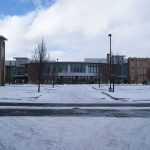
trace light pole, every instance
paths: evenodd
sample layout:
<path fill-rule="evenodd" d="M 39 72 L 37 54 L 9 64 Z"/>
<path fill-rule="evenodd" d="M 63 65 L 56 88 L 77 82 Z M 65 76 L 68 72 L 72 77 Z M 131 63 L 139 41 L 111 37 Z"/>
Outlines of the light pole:
<path fill-rule="evenodd" d="M 57 78 L 56 76 L 57 80 L 57 85 L 58 83 L 58 60 L 60 59 L 57 59 Z"/>
<path fill-rule="evenodd" d="M 109 63 L 110 67 L 109 68 L 110 70 L 109 71 L 110 83 L 109 92 L 112 92 L 113 91 L 111 86 L 112 78 L 111 79 L 112 75 L 112 68 L 111 61 L 112 63 L 111 56 L 112 58 L 111 53 L 111 38 L 112 34 L 108 34 L 108 35 L 110 38 L 110 50 Z"/>
<path fill-rule="evenodd" d="M 11 83 L 11 60 L 9 63 L 9 74 L 10 72 L 9 77 L 9 86 Z"/>

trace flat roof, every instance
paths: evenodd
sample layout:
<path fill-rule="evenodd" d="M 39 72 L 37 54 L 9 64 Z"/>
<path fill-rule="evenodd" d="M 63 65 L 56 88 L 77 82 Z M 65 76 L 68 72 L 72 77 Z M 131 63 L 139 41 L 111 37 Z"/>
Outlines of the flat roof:
<path fill-rule="evenodd" d="M 0 39 L 4 40 L 8 40 L 8 39 L 1 35 L 0 34 Z"/>
<path fill-rule="evenodd" d="M 58 62 L 54 61 L 50 61 L 52 62 L 47 61 L 46 63 L 58 63 L 58 64 L 62 63 L 66 63 L 67 65 L 67 63 L 72 64 L 107 64 L 107 63 L 93 62 L 85 62 L 81 61 L 83 62 L 76 61 L 72 62 L 74 61 L 60 61 Z M 35 61 L 31 61 L 30 63 L 37 63 Z"/>
<path fill-rule="evenodd" d="M 25 59 L 29 60 L 29 58 L 25 57 L 12 57 L 15 59 Z"/>
<path fill-rule="evenodd" d="M 108 63 L 96 62 L 91 62 L 77 61 L 60 61 L 58 62 L 47 62 L 50 63 L 60 63 L 58 64 L 63 63 L 65 63 L 68 64 L 66 63 L 71 64 L 106 64 Z"/>

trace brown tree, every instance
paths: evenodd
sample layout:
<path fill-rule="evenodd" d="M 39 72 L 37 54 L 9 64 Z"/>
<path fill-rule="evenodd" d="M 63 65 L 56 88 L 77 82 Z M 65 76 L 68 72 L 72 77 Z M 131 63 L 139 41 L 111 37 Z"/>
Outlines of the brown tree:
<path fill-rule="evenodd" d="M 148 68 L 147 71 L 147 77 L 149 81 L 150 79 L 150 68 Z"/>
<path fill-rule="evenodd" d="M 40 87 L 42 75 L 43 69 L 48 59 L 46 47 L 45 43 L 43 39 L 43 37 L 41 41 L 35 48 L 33 54 L 33 62 L 37 63 L 36 64 L 35 66 L 36 66 L 35 70 L 37 75 L 38 87 L 38 92 L 40 92 Z"/>

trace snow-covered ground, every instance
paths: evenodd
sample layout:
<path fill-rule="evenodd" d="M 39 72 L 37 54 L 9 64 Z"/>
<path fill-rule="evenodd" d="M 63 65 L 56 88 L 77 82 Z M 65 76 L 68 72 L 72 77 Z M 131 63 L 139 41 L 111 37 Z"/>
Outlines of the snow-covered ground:
<path fill-rule="evenodd" d="M 116 89 L 120 92 L 113 94 L 117 97 L 123 97 L 121 96 L 126 95 L 126 99 L 137 102 L 150 102 L 150 88 L 149 84 L 148 86 L 139 85 L 139 86 L 134 85 L 133 87 L 131 86 L 123 87 L 119 87 Z"/>
<path fill-rule="evenodd" d="M 113 97 L 118 99 L 119 100 L 124 100 L 128 102 L 150 102 L 150 85 L 144 85 L 141 84 L 137 85 L 115 85 L 115 90 L 114 94 L 113 92 L 109 93 L 111 92 L 108 92 L 108 88 L 106 86 L 102 86 L 102 89 L 106 89 L 104 91 Z"/>
<path fill-rule="evenodd" d="M 37 85 L 8 85 L 4 87 L 0 87 L 0 101 L 19 102 L 39 102 L 58 103 L 84 103 L 107 102 L 111 102 L 112 100 L 107 96 L 103 94 L 99 91 L 92 88 L 92 86 L 86 85 L 56 85 L 53 89 L 51 85 L 42 85 L 41 87 L 41 91 L 39 94 L 37 91 Z"/>
<path fill-rule="evenodd" d="M 0 150 L 150 150 L 150 135 L 149 133 L 150 129 L 150 118 L 137 118 L 133 117 L 129 118 L 115 117 L 72 117 L 34 117 L 0 117 Z M 0 102 L 22 102 L 39 103 L 43 102 L 48 103 L 113 103 L 118 102 L 122 103 L 131 102 L 137 103 L 138 102 L 149 102 L 150 87 L 141 85 L 119 85 L 115 86 L 115 93 L 109 93 L 108 91 L 109 85 L 103 85 L 99 89 L 97 85 L 59 85 L 54 88 L 51 87 L 51 85 L 42 85 L 40 94 L 37 91 L 37 85 L 7 85 L 4 87 L 0 87 Z M 13 106 L 15 108 L 23 109 L 26 106 Z M 8 106 L 1 106 L 0 109 L 8 108 L 12 108 L 12 106 L 6 107 Z M 36 110 L 36 107 L 31 107 Z M 119 100 L 115 100 L 116 97 Z M 141 109 L 140 107 L 135 109 Z"/>
<path fill-rule="evenodd" d="M 31 102 L 36 103 L 40 102 L 55 103 L 95 103 L 124 102 L 150 102 L 150 95 L 149 97 L 150 90 L 150 86 L 138 85 L 116 85 L 115 88 L 115 92 L 113 93 L 108 92 L 109 85 L 102 85 L 100 89 L 97 84 L 93 85 L 58 85 L 54 87 L 53 89 L 51 85 L 42 85 L 41 87 L 41 91 L 39 94 L 37 91 L 37 85 L 7 85 L 4 87 L 0 87 L 0 102 L 5 102 L 3 101 L 10 102 Z M 117 100 L 113 99 L 115 98 L 119 99 Z"/>
<path fill-rule="evenodd" d="M 140 118 L 113 118 L 99 117 L 95 118 L 91 117 L 72 117 L 74 118 L 66 117 L 0 117 L 0 150 L 150 150 L 150 133 L 149 135 L 150 128 L 150 119 Z"/>

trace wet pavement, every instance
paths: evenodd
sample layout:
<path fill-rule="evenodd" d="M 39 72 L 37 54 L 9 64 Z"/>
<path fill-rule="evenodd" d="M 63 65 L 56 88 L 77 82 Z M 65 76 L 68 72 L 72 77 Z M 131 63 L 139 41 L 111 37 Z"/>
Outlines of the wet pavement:
<path fill-rule="evenodd" d="M 23 103 L 7 102 L 0 102 L 0 106 L 26 106 L 33 107 L 31 106 L 42 107 L 150 107 L 150 103 L 126 103 L 128 102 L 122 103 L 123 102 L 117 103 L 118 102 L 114 103 Z"/>
<path fill-rule="evenodd" d="M 0 105 L 0 116 L 42 116 L 61 117 L 110 117 L 150 117 L 150 103 L 13 103 L 1 102 Z M 19 106 L 21 106 L 24 108 L 19 108 Z M 42 107 L 44 108 L 39 108 Z"/>
<path fill-rule="evenodd" d="M 6 109 L 0 109 L 0 116 L 45 116 L 62 117 L 69 117 L 74 116 L 79 117 L 150 117 L 150 109 L 128 109 L 124 110 L 114 109 L 82 109 L 78 108 L 68 109 L 16 109 L 18 108 L 13 109 L 9 109 L 5 108 Z"/>

